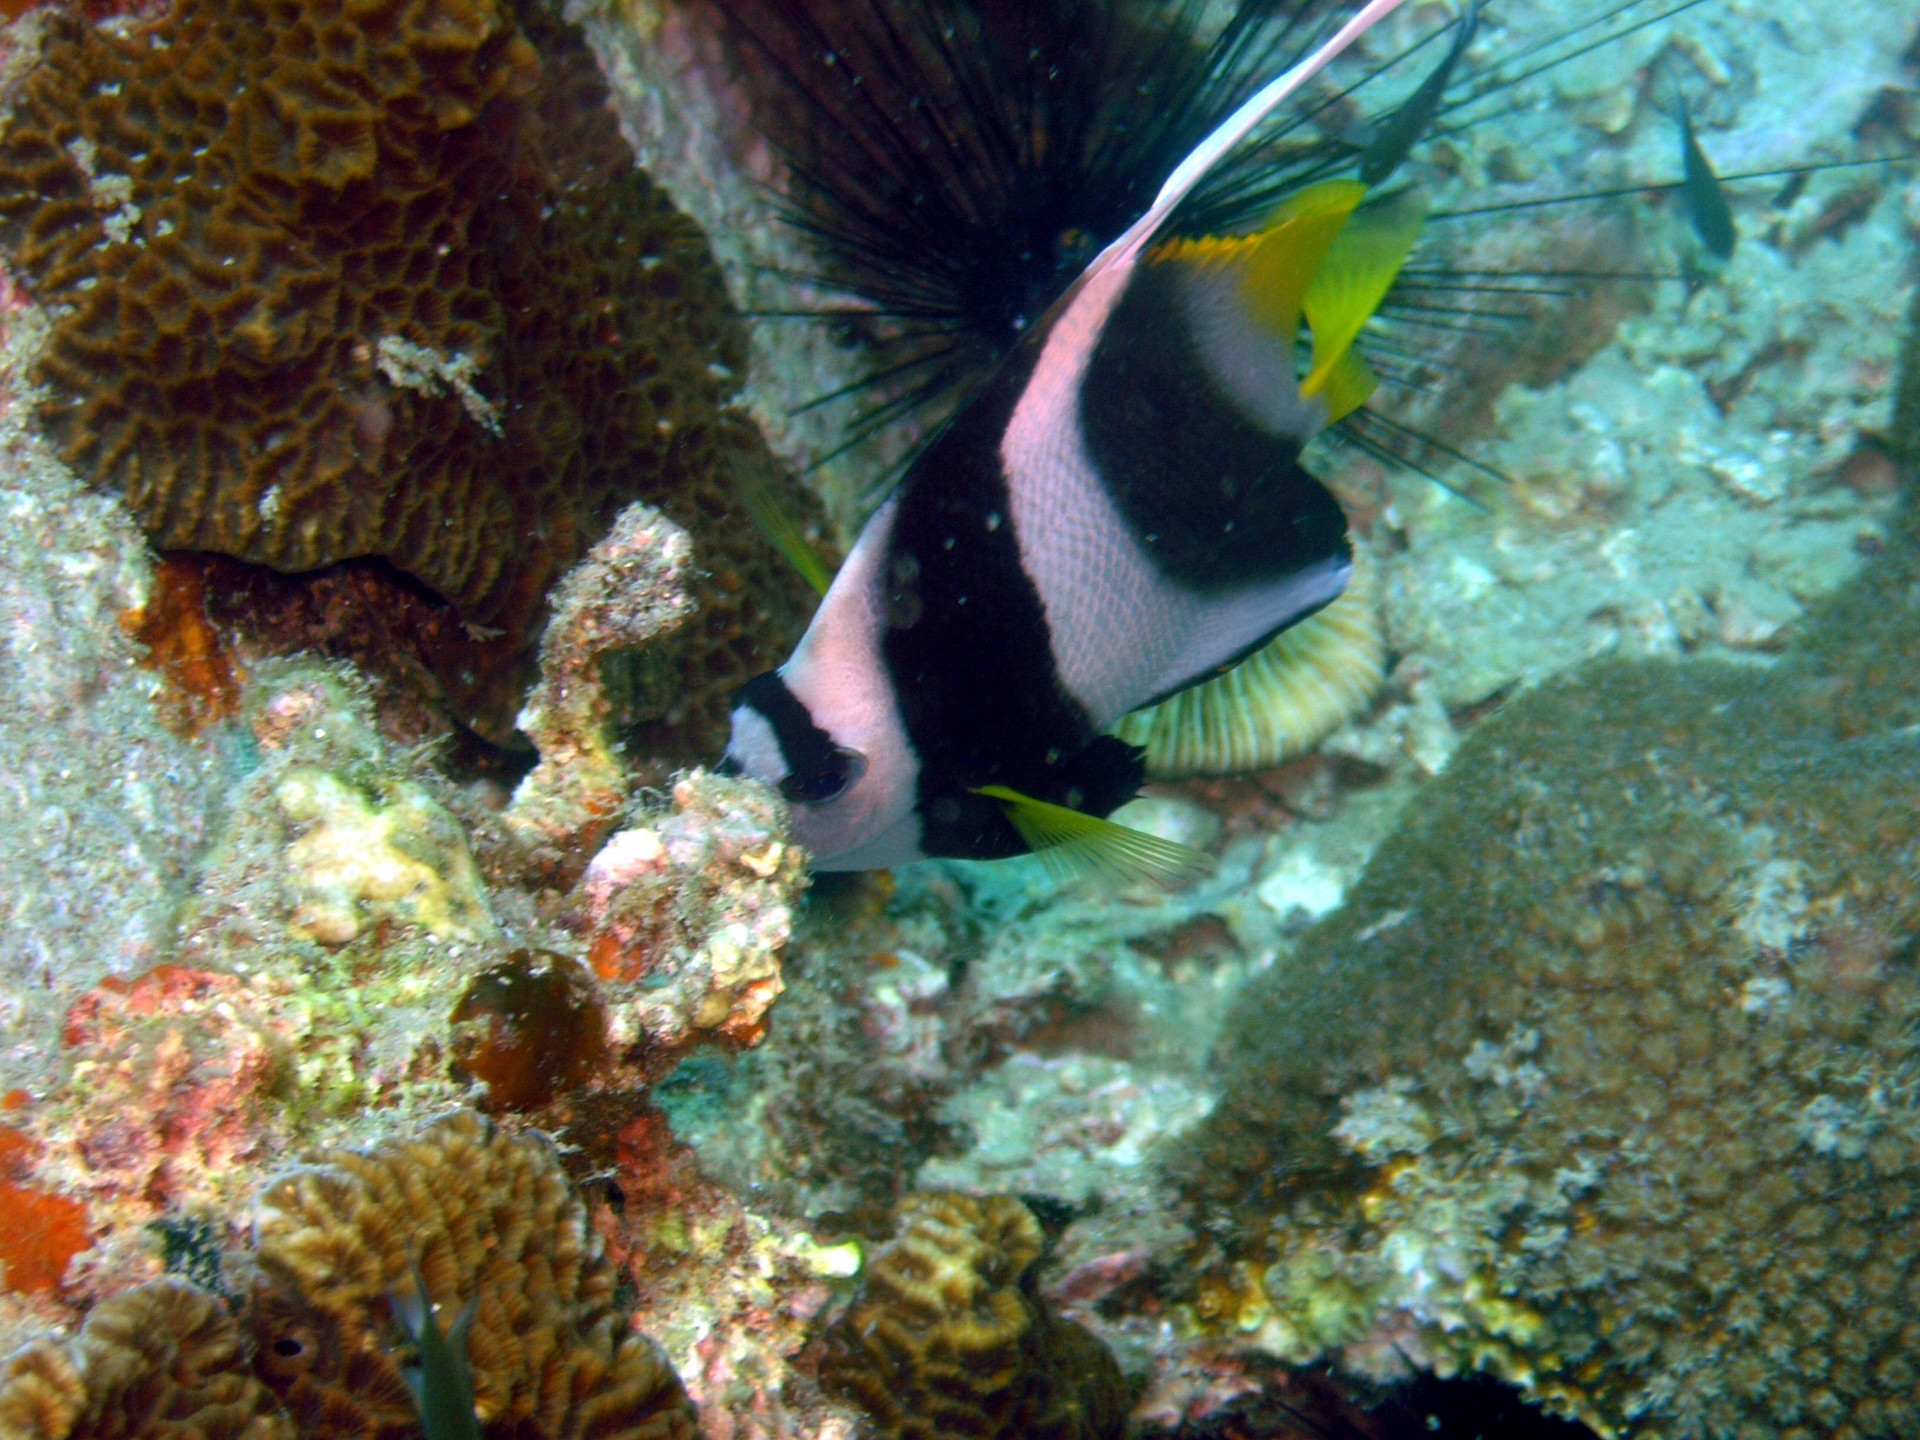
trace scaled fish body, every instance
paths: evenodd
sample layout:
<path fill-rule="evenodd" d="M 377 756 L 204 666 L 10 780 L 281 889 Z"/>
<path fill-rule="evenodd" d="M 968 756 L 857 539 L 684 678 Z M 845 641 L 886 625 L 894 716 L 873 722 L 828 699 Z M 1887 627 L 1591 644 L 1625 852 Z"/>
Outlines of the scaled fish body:
<path fill-rule="evenodd" d="M 1399 0 L 1378 0 L 1328 46 L 1248 103 L 1179 168 L 1149 213 L 1104 252 L 1021 343 L 980 396 L 937 438 L 866 527 L 791 659 L 740 692 L 727 763 L 779 786 L 794 806 L 795 834 L 823 869 L 882 868 L 930 855 L 991 858 L 1052 844 L 1062 818 L 1103 817 L 1138 789 L 1141 752 L 1104 732 L 1128 712 L 1212 677 L 1338 596 L 1352 571 L 1345 519 L 1335 499 L 1298 463 L 1302 444 L 1365 397 L 1373 382 L 1351 345 L 1410 248 L 1420 217 L 1402 205 L 1358 209 L 1367 191 L 1358 181 L 1323 182 L 1293 198 L 1256 236 L 1152 244 L 1173 205 L 1274 103 Z M 1303 321 L 1312 328 L 1313 355 L 1303 378 L 1296 360 Z"/>
<path fill-rule="evenodd" d="M 395 1311 L 416 1346 L 415 1360 L 401 1371 L 420 1413 L 425 1440 L 481 1440 L 467 1353 L 470 1333 L 477 1306 L 477 1297 L 470 1299 L 446 1332 L 442 1333 L 416 1260 L 409 1259 L 414 1292 L 411 1296 L 392 1296 Z"/>

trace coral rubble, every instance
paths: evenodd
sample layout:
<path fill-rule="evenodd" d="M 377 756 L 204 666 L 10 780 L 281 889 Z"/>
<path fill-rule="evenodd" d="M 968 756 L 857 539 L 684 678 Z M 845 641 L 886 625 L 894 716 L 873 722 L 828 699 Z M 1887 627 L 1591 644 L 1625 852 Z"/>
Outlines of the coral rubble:
<path fill-rule="evenodd" d="M 1715 165 L 1756 178 L 1727 184 L 1742 243 L 1711 285 L 1604 283 L 1576 302 L 1420 347 L 1433 358 L 1439 390 L 1406 395 L 1404 417 L 1432 429 L 1513 483 L 1495 484 L 1458 459 L 1437 472 L 1486 504 L 1476 511 L 1411 475 L 1368 503 L 1363 525 L 1382 558 L 1389 647 L 1445 711 L 1456 715 L 1602 654 L 1714 654 L 1762 664 L 1786 642 L 1789 624 L 1848 581 L 1882 538 L 1888 488 L 1869 482 L 1889 416 L 1894 355 L 1909 286 L 1910 168 L 1844 165 L 1775 193 L 1763 176 L 1793 167 L 1911 150 L 1911 141 L 1863 142 L 1875 110 L 1906 88 L 1898 44 L 1870 40 L 1840 12 L 1810 11 L 1792 38 L 1747 24 L 1735 5 L 1700 5 L 1664 28 L 1599 47 L 1553 69 L 1512 115 L 1464 126 L 1435 150 L 1442 204 L 1488 205 L 1636 186 L 1675 170 L 1672 93 L 1685 94 Z M 1445 227 L 1451 266 L 1509 272 L 1586 269 L 1677 276 L 1689 269 L 1691 234 L 1675 192 L 1654 207 L 1644 197 L 1528 209 L 1523 221 Z M 1504 46 L 1554 10 L 1508 8 L 1487 38 Z M 1914 8 L 1903 4 L 1887 33 L 1912 35 Z"/>
<path fill-rule="evenodd" d="M 628 1110 L 614 1143 L 610 1166 L 588 1190 L 596 1227 L 608 1238 L 609 1256 L 631 1282 L 635 1298 L 633 1323 L 665 1345 L 700 1411 L 703 1434 L 713 1440 L 849 1440 L 857 1434 L 854 1411 L 821 1395 L 805 1353 L 837 1286 L 860 1268 L 860 1246 L 850 1241 L 823 1243 L 796 1221 L 743 1202 L 738 1195 L 704 1175 L 691 1150 L 675 1138 L 662 1112 L 644 1104 Z"/>
<path fill-rule="evenodd" d="M 722 412 L 745 367 L 744 339 L 699 232 L 633 164 L 579 33 L 530 0 L 392 0 L 372 8 L 303 0 L 180 0 L 156 19 L 104 29 L 63 11 L 40 26 L 38 59 L 16 84 L 0 151 L 0 234 L 22 286 L 54 321 L 35 375 L 48 394 L 38 413 L 68 462 L 93 483 L 118 490 L 158 546 L 213 551 L 291 572 L 377 555 L 450 601 L 469 625 L 503 632 L 496 662 L 516 656 L 552 582 L 595 541 L 624 502 L 648 495 L 691 526 L 712 576 L 671 719 L 693 728 L 673 738 L 690 757 L 712 743 L 728 685 L 778 657 L 807 609 L 806 589 L 746 520 L 733 491 L 733 466 L 756 460 L 757 435 Z M 465 654 L 427 657 L 472 714 L 484 681 Z"/>
<path fill-rule="evenodd" d="M 1012 1197 L 923 1192 L 901 1202 L 898 1236 L 873 1257 L 854 1303 L 828 1331 L 820 1372 L 823 1386 L 858 1400 L 886 1440 L 942 1440 L 963 1435 L 995 1440 L 1118 1440 L 1128 1404 L 1125 1382 L 1110 1352 L 1085 1328 L 1053 1317 L 1032 1290 L 1031 1273 L 1043 1249 L 1041 1227 L 1027 1206 Z"/>
<path fill-rule="evenodd" d="M 1767 671 L 1709 660 L 1597 662 L 1512 703 L 1478 727 L 1339 909 L 1308 935 L 1294 959 L 1253 983 L 1225 1044 L 1226 1093 L 1181 1163 L 1219 1247 L 1195 1297 L 1201 1313 L 1295 1359 L 1334 1349 L 1362 1368 L 1393 1370 L 1405 1355 L 1442 1367 L 1490 1367 L 1611 1434 L 1870 1437 L 1914 1431 L 1920 1347 L 1920 965 L 1920 690 L 1905 659 L 1920 649 L 1920 536 L 1910 510 L 1890 551 Z"/>
<path fill-rule="evenodd" d="M 616 1038 L 650 1056 L 656 1072 L 705 1038 L 738 1048 L 757 1043 L 765 1031 L 767 1009 L 784 987 L 778 960 L 792 930 L 792 902 L 805 884 L 801 853 L 785 841 L 783 806 L 764 786 L 696 771 L 682 777 L 671 787 L 671 808 L 639 809 L 590 861 L 573 898 L 590 961 L 613 1005 Z"/>

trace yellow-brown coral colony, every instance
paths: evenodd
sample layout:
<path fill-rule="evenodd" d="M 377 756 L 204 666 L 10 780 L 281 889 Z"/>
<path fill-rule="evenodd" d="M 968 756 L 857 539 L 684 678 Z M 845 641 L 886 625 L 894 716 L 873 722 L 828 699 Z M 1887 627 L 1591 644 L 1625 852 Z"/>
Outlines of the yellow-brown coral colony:
<path fill-rule="evenodd" d="M 381 556 L 517 650 L 552 584 L 636 495 L 654 499 L 689 526 L 714 577 L 674 715 L 643 717 L 704 724 L 689 753 L 711 743 L 725 689 L 785 651 L 809 607 L 808 592 L 746 520 L 732 492 L 730 465 L 761 444 L 752 429 L 722 414 L 745 369 L 745 342 L 701 234 L 634 165 L 580 35 L 536 5 L 490 0 L 182 0 L 156 20 L 108 32 L 63 11 L 46 17 L 38 61 L 16 87 L 0 153 L 0 233 L 23 285 L 55 318 L 37 373 L 48 395 L 41 417 L 69 462 L 92 482 L 119 490 L 159 547 L 217 552 L 289 572 Z"/>
<path fill-rule="evenodd" d="M 76 1337 L 64 1343 L 44 1339 L 21 1349 L 0 1365 L 0 1434 L 12 1440 L 292 1440 L 296 1430 L 267 1387 L 249 1373 L 244 1335 L 218 1299 L 183 1280 L 165 1279 L 133 1287 L 97 1305 Z"/>
<path fill-rule="evenodd" d="M 672 1368 L 652 1341 L 632 1329 L 614 1299 L 616 1277 L 578 1196 L 547 1143 L 537 1137 L 513 1137 L 474 1112 L 459 1112 L 370 1152 L 340 1151 L 269 1186 L 260 1201 L 256 1237 L 261 1274 L 254 1321 L 263 1374 L 305 1436 L 401 1438 L 418 1432 L 419 1417 L 391 1346 L 403 1338 L 389 1297 L 412 1286 L 410 1264 L 417 1260 L 426 1290 L 448 1317 L 477 1300 L 470 1343 L 476 1410 L 484 1426 L 535 1440 L 689 1440 L 695 1432 L 693 1408 Z"/>
<path fill-rule="evenodd" d="M 1796 654 L 1768 673 L 1708 664 L 1602 662 L 1514 703 L 1478 728 L 1414 821 L 1382 847 L 1347 907 L 1309 936 L 1294 963 L 1259 981 L 1223 1048 L 1229 1086 L 1188 1162 L 1194 1188 L 1238 1264 L 1211 1279 L 1215 1312 L 1294 1355 L 1369 1341 L 1388 1310 L 1406 1311 L 1397 1343 L 1499 1371 L 1616 1434 L 1865 1439 L 1920 1431 L 1920 1160 L 1910 1095 L 1920 1043 L 1920 981 L 1913 938 L 1920 837 L 1911 739 L 1913 685 L 1885 662 L 1912 647 L 1912 569 L 1900 563 L 1833 615 L 1853 653 L 1815 665 Z M 1895 722 L 1863 739 L 1835 739 L 1835 695 Z M 1237 1273 L 1260 1283 L 1222 1307 L 1222 1280 Z"/>
<path fill-rule="evenodd" d="M 445 1312 L 475 1306 L 469 1349 L 476 1415 L 490 1433 L 532 1440 L 692 1440 L 695 1411 L 670 1363 L 614 1303 L 615 1273 L 577 1195 L 544 1139 L 510 1136 L 474 1112 L 457 1112 L 371 1151 L 339 1151 L 272 1184 L 260 1200 L 255 1253 L 235 1265 L 257 1276 L 236 1321 L 225 1301 L 173 1276 L 137 1285 L 98 1304 L 70 1341 L 38 1340 L 0 1363 L 0 1435 L 9 1440 L 372 1440 L 405 1440 L 420 1433 L 421 1413 L 401 1371 L 407 1339 L 391 1296 L 410 1292 L 416 1262 L 427 1292 Z"/>
<path fill-rule="evenodd" d="M 872 1259 L 860 1296 L 829 1332 L 820 1371 L 823 1385 L 860 1403 L 886 1440 L 941 1440 L 962 1436 L 1016 1440 L 1113 1440 L 1121 1431 L 1127 1407 L 1126 1385 L 1109 1350 L 1081 1326 L 1052 1316 L 1033 1291 L 1031 1272 L 1042 1255 L 1042 1231 L 1029 1208 L 1013 1197 L 933 1193 L 910 1196 L 900 1206 L 900 1235 Z"/>

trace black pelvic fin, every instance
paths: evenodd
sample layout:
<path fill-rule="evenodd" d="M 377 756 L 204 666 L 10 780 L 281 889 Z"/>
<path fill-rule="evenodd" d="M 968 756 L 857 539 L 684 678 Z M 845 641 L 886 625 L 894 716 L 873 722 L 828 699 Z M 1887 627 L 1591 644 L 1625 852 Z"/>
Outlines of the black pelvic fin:
<path fill-rule="evenodd" d="M 1100 735 L 1057 769 L 1049 793 L 1041 798 L 1080 812 L 1104 818 L 1137 794 L 1145 778 L 1145 750 L 1111 735 Z"/>

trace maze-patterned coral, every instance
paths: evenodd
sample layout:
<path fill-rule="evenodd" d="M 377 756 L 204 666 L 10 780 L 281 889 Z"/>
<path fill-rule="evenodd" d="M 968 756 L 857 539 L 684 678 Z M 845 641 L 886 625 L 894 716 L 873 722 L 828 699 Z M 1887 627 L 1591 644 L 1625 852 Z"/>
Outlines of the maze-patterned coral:
<path fill-rule="evenodd" d="M 0 1363 L 0 1434 L 11 1440 L 293 1440 L 294 1429 L 266 1387 L 248 1374 L 241 1333 L 216 1298 L 186 1282 L 170 1278 L 135 1286 L 97 1305 L 76 1337 L 64 1342 L 47 1339 L 31 1343 Z"/>
<path fill-rule="evenodd" d="M 701 234 L 634 165 L 579 33 L 527 0 L 179 0 L 158 20 L 105 30 L 63 11 L 45 19 L 38 59 L 15 85 L 0 151 L 0 234 L 15 274 L 55 320 L 36 374 L 47 395 L 41 416 L 69 462 L 92 482 L 118 489 L 161 548 L 213 551 L 292 573 L 362 556 L 381 557 L 452 602 L 469 625 L 520 636 L 538 616 L 548 585 L 599 536 L 621 504 L 643 496 L 683 519 L 714 576 L 700 629 L 680 653 L 676 719 L 714 719 L 710 695 L 779 658 L 811 604 L 805 588 L 752 529 L 732 492 L 741 422 L 720 417 L 745 368 L 745 341 Z"/>
<path fill-rule="evenodd" d="M 485 1435 L 523 1440 L 694 1440 L 695 1411 L 669 1361 L 615 1303 L 616 1274 L 551 1146 L 538 1137 L 516 1137 L 466 1110 L 367 1152 L 341 1150 L 270 1185 L 261 1198 L 256 1233 L 263 1284 L 255 1300 L 254 1329 L 264 1379 L 280 1396 L 302 1436 L 402 1440 L 418 1435 L 420 1419 L 390 1344 L 403 1338 L 391 1297 L 412 1290 L 414 1263 L 446 1324 L 468 1302 L 476 1305 L 469 1351 L 476 1408 Z"/>
<path fill-rule="evenodd" d="M 939 1192 L 913 1195 L 901 1203 L 899 1236 L 874 1257 L 859 1296 L 829 1332 L 820 1372 L 823 1386 L 861 1404 L 886 1440 L 942 1440 L 960 1436 L 1028 1440 L 1117 1440 L 1128 1408 L 1125 1383 L 1110 1351 L 1083 1326 L 1051 1316 L 1033 1289 L 1032 1272 L 1043 1251 L 1042 1231 L 1030 1210 L 1016 1198 Z"/>

